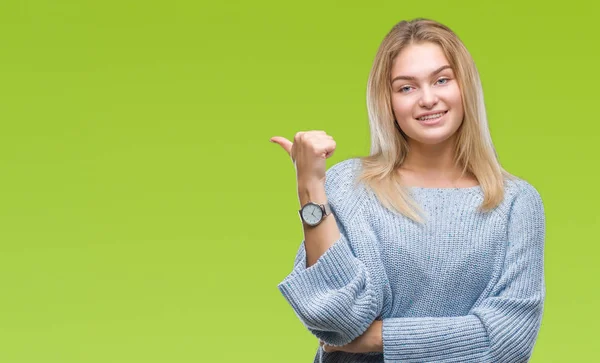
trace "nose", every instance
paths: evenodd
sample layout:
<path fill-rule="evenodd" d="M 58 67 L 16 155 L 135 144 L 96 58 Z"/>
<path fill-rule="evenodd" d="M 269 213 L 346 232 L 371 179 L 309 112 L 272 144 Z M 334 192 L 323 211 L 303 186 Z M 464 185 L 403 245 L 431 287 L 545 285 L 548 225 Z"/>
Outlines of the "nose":
<path fill-rule="evenodd" d="M 433 89 L 426 87 L 422 89 L 423 91 L 419 100 L 419 104 L 421 107 L 428 108 L 430 109 L 436 105 L 438 101 L 438 98 Z"/>

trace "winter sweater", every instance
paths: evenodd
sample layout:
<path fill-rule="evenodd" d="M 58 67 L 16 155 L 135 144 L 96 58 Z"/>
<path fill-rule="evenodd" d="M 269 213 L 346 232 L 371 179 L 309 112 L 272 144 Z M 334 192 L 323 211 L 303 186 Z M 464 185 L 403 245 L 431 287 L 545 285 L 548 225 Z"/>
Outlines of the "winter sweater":
<path fill-rule="evenodd" d="M 341 236 L 313 265 L 307 268 L 304 241 L 300 245 L 290 274 L 277 287 L 305 327 L 316 337 L 330 345 L 339 346 L 347 344 L 362 334 L 377 319 L 383 321 L 383 351 L 360 354 L 341 352 L 325 352 L 319 347 L 313 362 L 527 362 L 532 353 L 541 323 L 545 295 L 544 264 L 545 215 L 541 197 L 534 187 L 522 179 L 506 180 L 504 201 L 491 211 L 481 212 L 477 210 L 483 199 L 483 192 L 480 186 L 462 188 L 439 188 L 407 187 L 411 195 L 426 213 L 424 224 L 419 224 L 400 214 L 385 208 L 364 184 L 353 185 L 361 167 L 360 159 L 354 158 L 336 164 L 327 170 L 325 188 L 328 201 L 335 216 Z"/>

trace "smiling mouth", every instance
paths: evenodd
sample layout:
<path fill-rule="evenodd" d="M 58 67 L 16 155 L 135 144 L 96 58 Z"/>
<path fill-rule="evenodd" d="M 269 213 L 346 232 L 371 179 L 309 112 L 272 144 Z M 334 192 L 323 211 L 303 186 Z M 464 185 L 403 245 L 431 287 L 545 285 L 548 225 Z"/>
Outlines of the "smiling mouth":
<path fill-rule="evenodd" d="M 433 115 L 423 116 L 425 117 L 415 118 L 419 121 L 423 122 L 427 122 L 434 121 L 442 117 L 446 114 L 447 114 L 448 110 Z"/>

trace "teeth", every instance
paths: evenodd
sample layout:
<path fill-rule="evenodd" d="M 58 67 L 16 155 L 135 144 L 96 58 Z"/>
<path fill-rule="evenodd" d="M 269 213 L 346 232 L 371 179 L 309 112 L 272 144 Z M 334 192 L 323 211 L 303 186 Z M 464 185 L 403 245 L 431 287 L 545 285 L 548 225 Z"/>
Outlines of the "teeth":
<path fill-rule="evenodd" d="M 430 115 L 418 118 L 418 120 L 422 120 L 422 121 L 430 119 L 434 119 L 442 116 L 445 112 L 441 112 L 441 113 Z"/>

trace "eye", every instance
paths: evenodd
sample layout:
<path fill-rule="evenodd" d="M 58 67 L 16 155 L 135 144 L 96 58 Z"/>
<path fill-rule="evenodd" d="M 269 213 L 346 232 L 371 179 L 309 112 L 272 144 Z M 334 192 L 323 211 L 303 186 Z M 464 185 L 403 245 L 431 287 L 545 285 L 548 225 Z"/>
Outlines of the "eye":
<path fill-rule="evenodd" d="M 399 89 L 399 90 L 401 93 L 405 93 L 408 92 L 411 87 L 412 86 L 404 86 Z"/>
<path fill-rule="evenodd" d="M 447 78 L 440 78 L 437 82 L 444 81 L 446 82 L 442 83 L 440 84 L 444 84 L 448 83 L 449 79 Z"/>

